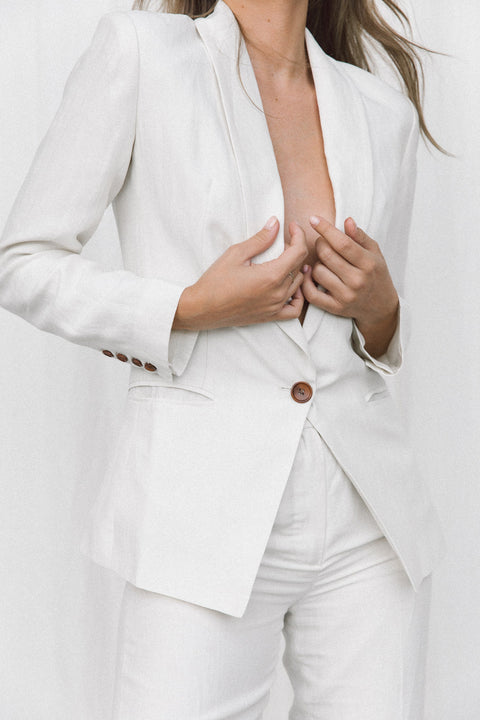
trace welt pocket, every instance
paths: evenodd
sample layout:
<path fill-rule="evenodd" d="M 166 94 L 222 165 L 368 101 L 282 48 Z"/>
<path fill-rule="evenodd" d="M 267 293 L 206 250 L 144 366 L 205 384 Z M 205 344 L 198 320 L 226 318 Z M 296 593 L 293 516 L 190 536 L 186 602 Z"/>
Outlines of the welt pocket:
<path fill-rule="evenodd" d="M 151 384 L 139 381 L 138 383 L 131 384 L 128 389 L 128 398 L 137 401 L 150 401 L 163 403 L 182 404 L 203 404 L 212 402 L 215 399 L 213 394 L 201 387 L 193 386 L 185 384 Z"/>

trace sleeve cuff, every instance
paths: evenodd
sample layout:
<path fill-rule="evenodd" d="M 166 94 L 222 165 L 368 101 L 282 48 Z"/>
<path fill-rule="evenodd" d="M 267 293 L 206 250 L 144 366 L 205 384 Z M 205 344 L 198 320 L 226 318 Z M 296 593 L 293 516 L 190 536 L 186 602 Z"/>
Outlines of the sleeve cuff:
<path fill-rule="evenodd" d="M 370 355 L 365 348 L 365 338 L 356 325 L 355 321 L 351 321 L 353 326 L 351 340 L 353 349 L 365 362 L 367 366 L 382 375 L 394 375 L 399 371 L 403 363 L 403 354 L 405 345 L 409 331 L 409 306 L 403 298 L 399 298 L 399 308 L 397 326 L 394 334 L 385 353 L 376 358 Z"/>
<path fill-rule="evenodd" d="M 198 336 L 198 331 L 191 331 L 173 330 L 172 326 L 179 300 L 186 285 L 151 279 L 143 279 L 146 286 L 143 302 L 138 304 L 136 308 L 136 321 L 134 326 L 136 335 L 132 342 L 138 341 L 138 346 L 143 347 L 145 356 L 150 357 L 157 368 L 157 374 L 167 381 L 171 381 L 172 375 L 181 375 L 189 360 Z"/>
<path fill-rule="evenodd" d="M 187 330 L 175 330 L 171 329 L 170 338 L 168 349 L 168 356 L 169 366 L 173 374 L 179 376 L 184 372 L 189 361 L 198 337 L 199 331 Z"/>

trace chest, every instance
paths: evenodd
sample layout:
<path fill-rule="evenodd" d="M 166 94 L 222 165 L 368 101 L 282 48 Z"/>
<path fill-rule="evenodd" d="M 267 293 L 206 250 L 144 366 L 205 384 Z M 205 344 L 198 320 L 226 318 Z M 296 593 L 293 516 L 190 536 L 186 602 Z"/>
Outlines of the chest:
<path fill-rule="evenodd" d="M 308 86 L 293 96 L 282 97 L 267 89 L 262 89 L 263 103 L 282 186 L 284 201 L 284 241 L 286 246 L 290 241 L 289 224 L 293 220 L 299 223 L 305 232 L 309 253 L 306 263 L 312 264 L 316 259 L 314 245 L 317 234 L 310 226 L 309 217 L 313 214 L 319 214 L 335 224 L 335 202 L 325 154 L 320 118 L 314 89 Z"/>
<path fill-rule="evenodd" d="M 313 214 L 321 215 L 334 224 L 336 211 L 332 185 L 329 175 L 317 102 L 314 87 L 309 85 L 299 88 L 297 93 L 287 95 L 283 97 L 266 87 L 261 88 L 262 100 L 282 186 L 284 201 L 284 245 L 290 244 L 289 223 L 294 220 L 304 229 L 309 252 L 305 262 L 312 265 L 316 262 L 315 241 L 318 236 L 309 223 L 309 217 Z M 300 317 L 302 325 L 305 318 L 308 303 L 306 301 Z"/>

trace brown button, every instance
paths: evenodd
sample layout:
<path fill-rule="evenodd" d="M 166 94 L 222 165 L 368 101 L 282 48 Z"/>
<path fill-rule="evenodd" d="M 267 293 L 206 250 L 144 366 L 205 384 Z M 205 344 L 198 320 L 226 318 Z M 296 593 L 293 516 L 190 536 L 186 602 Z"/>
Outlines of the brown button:
<path fill-rule="evenodd" d="M 312 388 L 309 383 L 303 382 L 297 382 L 292 386 L 291 391 L 291 395 L 294 400 L 299 403 L 303 403 L 307 402 L 312 398 L 313 392 Z"/>
<path fill-rule="evenodd" d="M 127 356 L 121 353 L 117 353 L 116 356 L 117 358 L 123 362 L 129 361 L 128 360 Z"/>
<path fill-rule="evenodd" d="M 132 357 L 131 362 L 135 365 L 142 368 L 143 364 L 139 359 L 135 358 Z"/>
<path fill-rule="evenodd" d="M 149 363 L 145 363 L 144 367 L 145 367 L 146 370 L 152 371 L 156 371 L 158 369 L 153 364 Z"/>
<path fill-rule="evenodd" d="M 108 350 L 102 350 L 102 353 L 107 356 L 112 357 L 114 356 L 112 352 Z"/>

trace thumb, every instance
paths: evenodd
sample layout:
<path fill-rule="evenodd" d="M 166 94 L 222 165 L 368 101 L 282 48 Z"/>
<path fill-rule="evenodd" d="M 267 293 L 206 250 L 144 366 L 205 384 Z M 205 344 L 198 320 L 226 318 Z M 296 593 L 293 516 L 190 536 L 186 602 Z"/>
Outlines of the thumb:
<path fill-rule="evenodd" d="M 279 223 L 276 216 L 272 216 L 266 223 L 263 228 L 254 235 L 239 244 L 241 251 L 243 260 L 249 259 L 259 254 L 273 244 L 279 229 Z"/>

